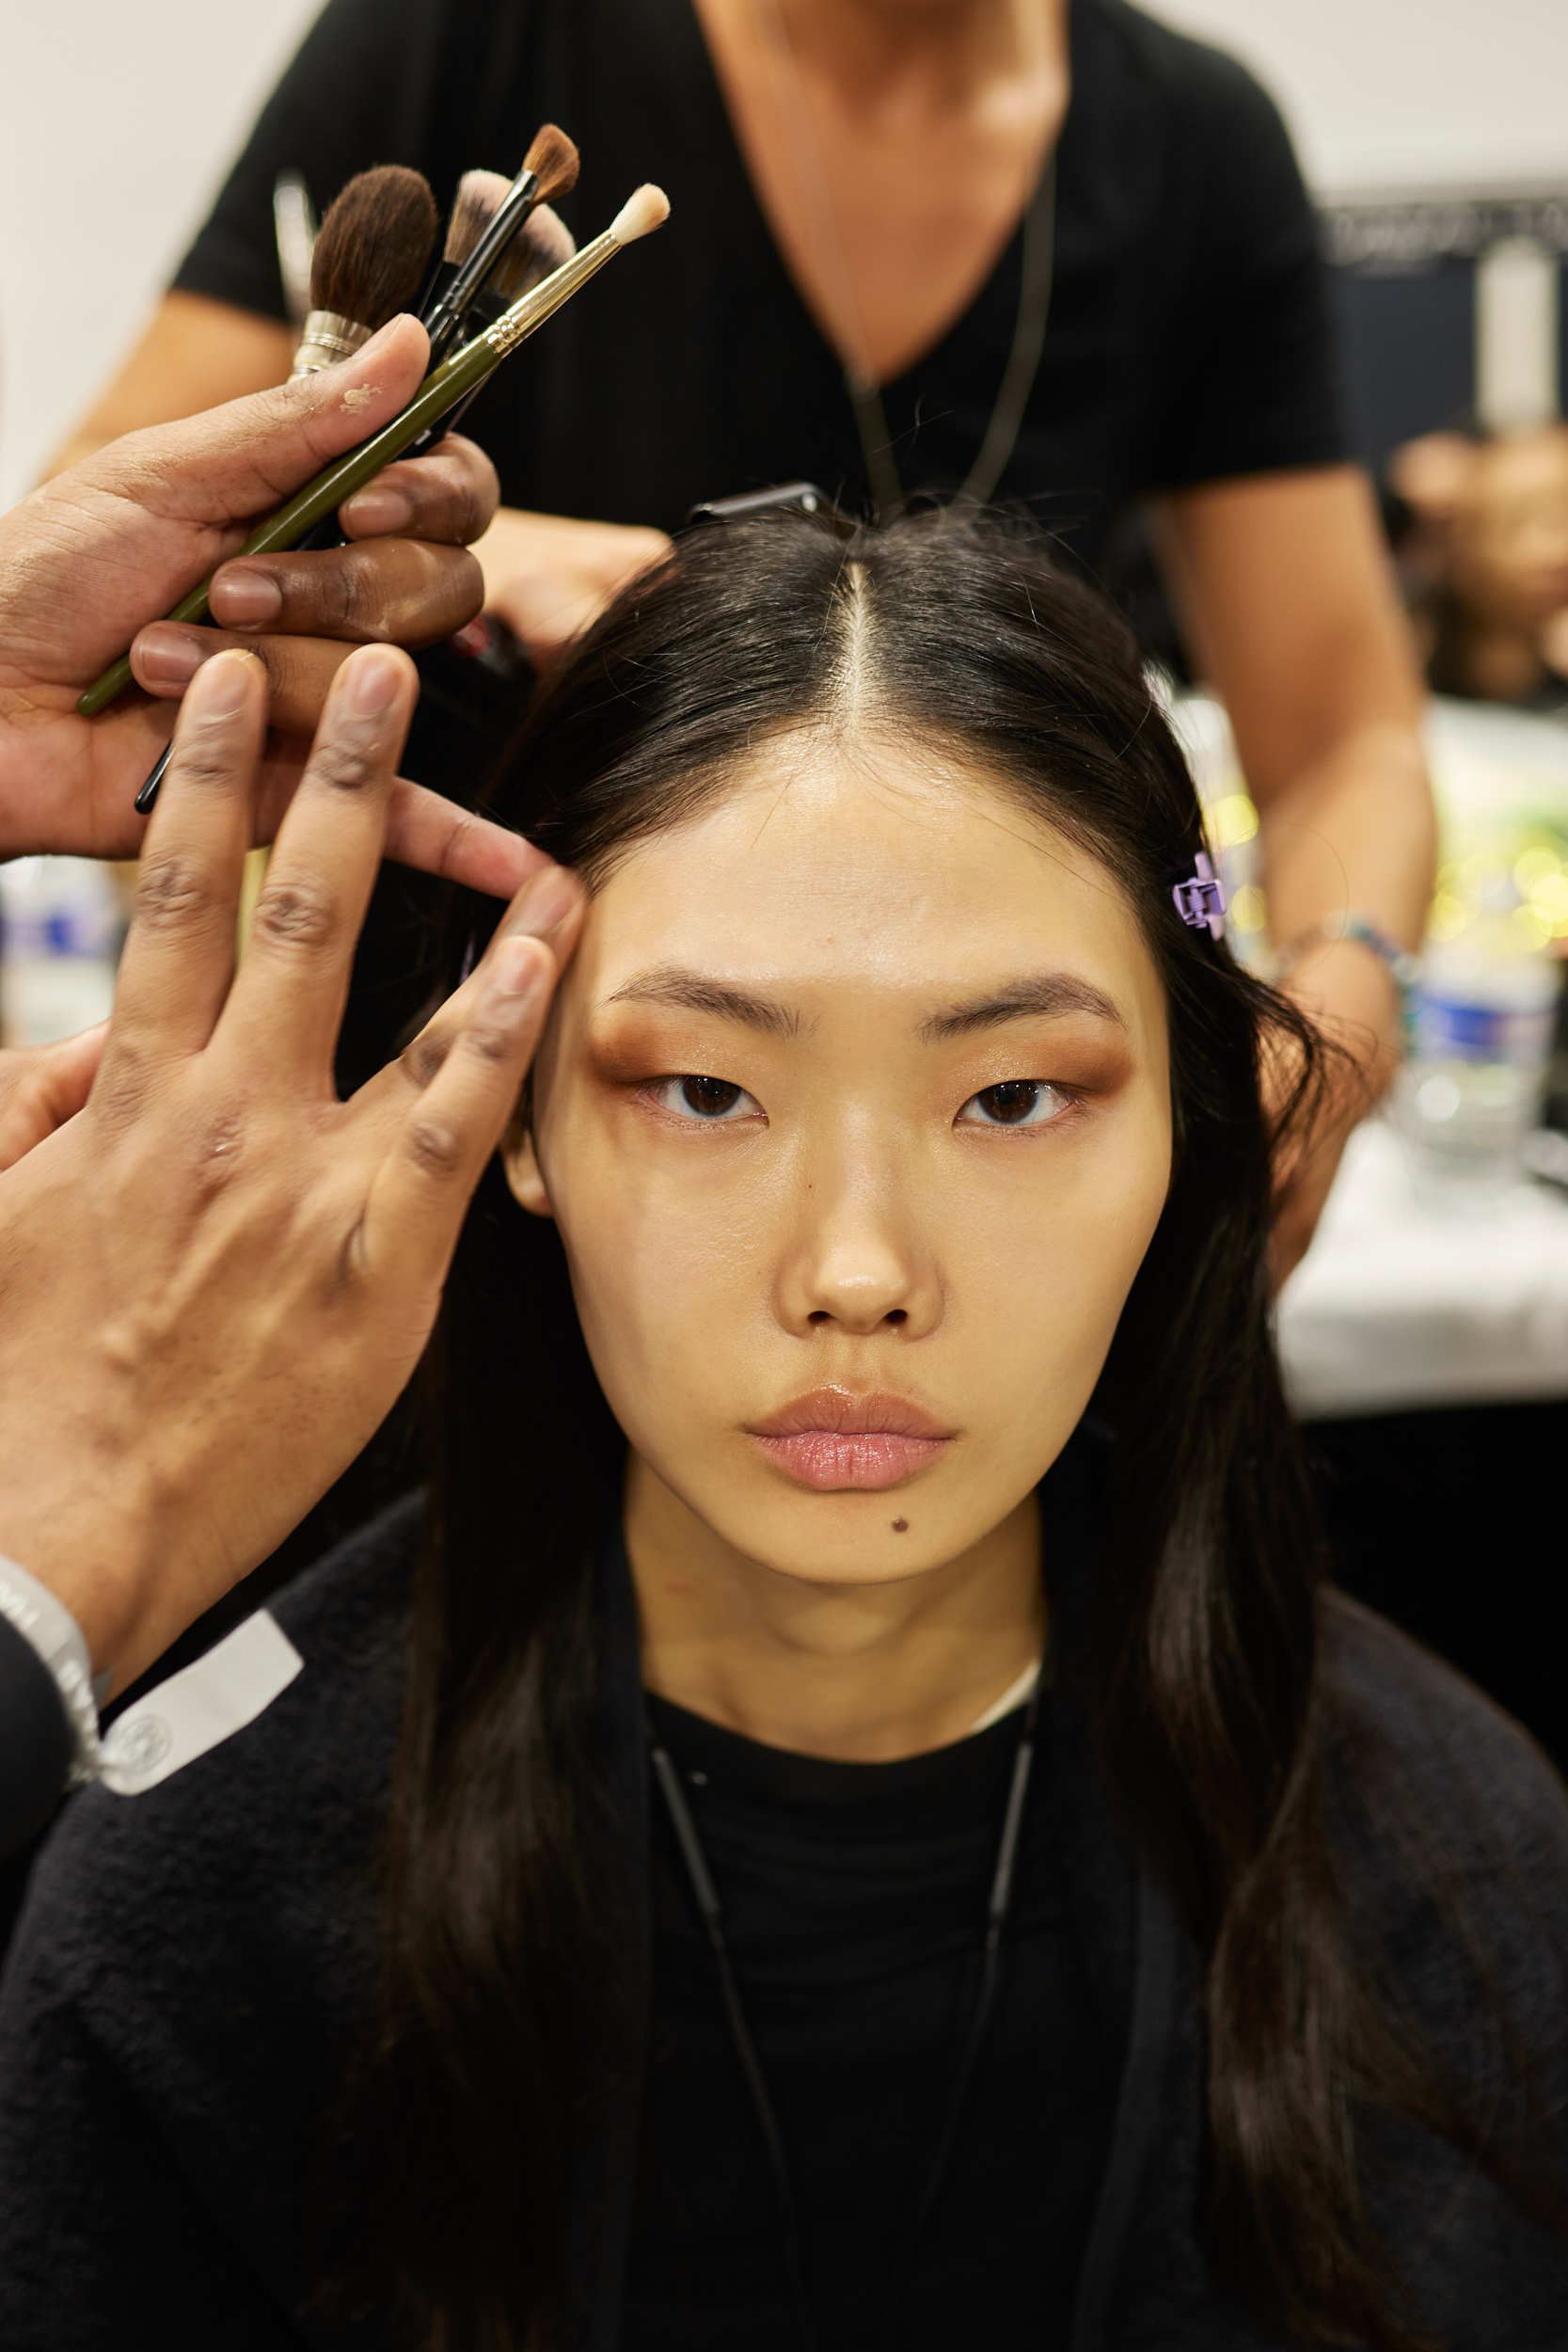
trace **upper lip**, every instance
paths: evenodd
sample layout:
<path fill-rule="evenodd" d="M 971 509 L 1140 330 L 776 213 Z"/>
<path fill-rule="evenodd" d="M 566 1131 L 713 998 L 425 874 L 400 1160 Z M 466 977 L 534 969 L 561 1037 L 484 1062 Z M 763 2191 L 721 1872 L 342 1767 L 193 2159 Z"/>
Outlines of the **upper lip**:
<path fill-rule="evenodd" d="M 920 1438 L 948 1438 L 955 1434 L 953 1430 L 909 1398 L 877 1391 L 855 1391 L 825 1387 L 794 1399 L 768 1416 L 749 1425 L 749 1433 L 763 1438 L 785 1438 L 822 1431 L 844 1436 L 891 1435 Z"/>

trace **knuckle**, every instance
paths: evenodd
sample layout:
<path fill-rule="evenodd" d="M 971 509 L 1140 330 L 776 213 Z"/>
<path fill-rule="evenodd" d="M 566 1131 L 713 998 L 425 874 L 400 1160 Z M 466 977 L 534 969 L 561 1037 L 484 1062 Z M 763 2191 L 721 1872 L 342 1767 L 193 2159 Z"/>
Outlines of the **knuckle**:
<path fill-rule="evenodd" d="M 339 621 L 342 635 L 382 642 L 389 636 L 388 605 L 395 601 L 395 582 L 399 543 L 395 541 L 365 543 L 344 550 L 336 583 Z"/>
<path fill-rule="evenodd" d="M 140 1055 L 123 1043 L 103 1064 L 93 1096 L 93 1113 L 107 1130 L 130 1127 L 140 1120 L 148 1104 L 151 1074 Z"/>
<path fill-rule="evenodd" d="M 467 1052 L 486 1064 L 499 1065 L 514 1060 L 517 1057 L 518 1043 L 515 1032 L 492 1024 L 477 1022 L 466 1032 L 465 1042 Z"/>
<path fill-rule="evenodd" d="M 383 740 L 379 730 L 363 740 L 357 728 L 351 735 L 333 731 L 319 739 L 311 754 L 309 768 L 309 780 L 341 793 L 357 794 L 386 780 L 388 765 L 383 755 Z"/>
<path fill-rule="evenodd" d="M 266 884 L 258 899 L 252 917 L 252 935 L 277 946 L 293 950 L 319 948 L 332 937 L 337 926 L 337 909 L 331 897 L 301 882 Z"/>
<path fill-rule="evenodd" d="M 454 1128 L 445 1122 L 422 1117 L 411 1124 L 406 1135 L 406 1150 L 409 1159 L 420 1172 L 436 1179 L 450 1180 L 460 1172 L 463 1163 L 462 1141 Z"/>
<path fill-rule="evenodd" d="M 400 1067 L 415 1087 L 421 1091 L 434 1080 L 443 1067 L 451 1049 L 451 1039 L 438 1034 L 422 1033 L 412 1041 L 400 1057 Z"/>
<path fill-rule="evenodd" d="M 143 859 L 135 901 L 134 921 L 148 930 L 163 931 L 207 921 L 212 917 L 218 903 L 207 874 L 190 859 L 154 852 Z"/>

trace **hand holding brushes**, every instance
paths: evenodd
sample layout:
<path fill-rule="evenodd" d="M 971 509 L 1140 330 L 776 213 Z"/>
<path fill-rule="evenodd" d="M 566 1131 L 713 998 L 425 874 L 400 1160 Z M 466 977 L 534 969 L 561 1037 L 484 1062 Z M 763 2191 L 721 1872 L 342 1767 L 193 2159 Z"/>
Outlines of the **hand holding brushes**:
<path fill-rule="evenodd" d="M 505 357 L 546 321 L 623 246 L 653 231 L 668 217 L 669 200 L 657 187 L 649 183 L 636 190 L 608 229 L 517 301 L 487 331 L 469 342 L 434 369 L 402 414 L 358 448 L 332 463 L 251 533 L 236 556 L 293 549 L 306 533 L 404 452 L 419 437 L 479 387 Z M 122 656 L 78 699 L 77 711 L 87 718 L 101 712 L 132 681 L 129 656 Z M 209 579 L 191 591 L 166 617 L 178 623 L 199 623 L 208 617 Z"/>

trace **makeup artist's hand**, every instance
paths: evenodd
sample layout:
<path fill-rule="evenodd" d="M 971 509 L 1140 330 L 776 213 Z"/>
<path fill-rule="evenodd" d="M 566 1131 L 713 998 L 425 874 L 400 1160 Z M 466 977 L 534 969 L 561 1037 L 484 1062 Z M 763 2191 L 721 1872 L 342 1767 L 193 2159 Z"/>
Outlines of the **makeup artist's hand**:
<path fill-rule="evenodd" d="M 131 803 L 169 733 L 170 710 L 133 691 L 93 722 L 75 716 L 75 697 L 142 630 L 134 657 L 147 674 L 146 645 L 162 644 L 166 669 L 170 631 L 142 628 L 235 550 L 257 517 L 395 414 L 420 380 L 429 345 L 417 321 L 398 318 L 344 365 L 179 422 L 126 436 L 50 482 L 0 519 L 0 857 L 41 850 L 119 858 L 137 853 L 145 826 Z M 270 737 L 256 803 L 256 838 L 269 839 L 300 776 L 309 728 L 350 640 L 379 636 L 417 644 L 446 634 L 480 608 L 480 569 L 457 542 L 483 530 L 496 501 L 494 474 L 479 451 L 456 439 L 431 458 L 391 469 L 351 518 L 359 543 L 330 554 L 228 565 L 219 603 L 231 623 L 251 590 L 247 633 L 276 678 L 277 719 L 304 734 Z M 411 784 L 400 783 L 390 803 L 387 854 L 504 897 L 526 878 L 526 851 L 515 838 Z M 270 583 L 280 591 L 277 614 L 257 633 L 261 596 Z M 216 632 L 194 631 L 206 650 L 224 642 Z M 159 692 L 183 691 L 166 675 Z"/>
<path fill-rule="evenodd" d="M 63 1041 L 44 1046 L 0 1050 L 0 1172 L 9 1168 L 84 1106 L 95 1078 L 107 1032 L 106 1024 L 100 1024 Z"/>
<path fill-rule="evenodd" d="M 483 569 L 485 608 L 505 620 L 538 669 L 547 669 L 632 578 L 669 553 L 671 541 L 655 529 L 580 520 L 500 507 L 475 551 Z"/>
<path fill-rule="evenodd" d="M 478 968 L 400 1058 L 345 1104 L 336 1098 L 333 1057 L 356 941 L 381 854 L 417 675 L 401 651 L 366 647 L 335 678 L 305 775 L 282 822 L 238 976 L 232 949 L 244 854 L 252 837 L 266 708 L 262 664 L 232 652 L 203 667 L 185 700 L 165 787 L 149 826 L 137 899 L 101 1065 L 85 1106 L 0 1173 L 0 1548 L 55 1591 L 83 1627 L 95 1665 L 123 1684 L 279 1542 L 367 1441 L 408 1380 L 427 1339 L 467 1200 L 514 1108 L 561 965 L 575 944 L 583 898 L 577 881 L 540 856 Z"/>

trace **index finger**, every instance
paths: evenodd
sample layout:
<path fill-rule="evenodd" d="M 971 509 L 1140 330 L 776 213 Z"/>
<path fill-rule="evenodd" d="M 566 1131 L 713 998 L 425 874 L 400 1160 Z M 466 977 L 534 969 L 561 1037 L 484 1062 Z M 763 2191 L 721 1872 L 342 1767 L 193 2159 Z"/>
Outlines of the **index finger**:
<path fill-rule="evenodd" d="M 219 1034 L 251 1070 L 263 1071 L 285 1087 L 332 1092 L 332 1061 L 354 956 L 384 845 L 387 807 L 419 683 L 409 658 L 392 647 L 359 648 L 343 665 L 333 687 L 300 783 L 281 827 L 252 916 L 247 952 L 224 1011 Z"/>

